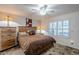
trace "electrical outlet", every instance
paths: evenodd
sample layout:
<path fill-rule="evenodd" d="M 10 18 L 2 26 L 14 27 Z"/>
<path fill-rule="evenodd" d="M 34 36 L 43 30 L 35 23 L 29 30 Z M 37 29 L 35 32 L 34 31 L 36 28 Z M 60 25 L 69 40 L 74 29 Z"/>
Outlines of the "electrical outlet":
<path fill-rule="evenodd" d="M 74 43 L 74 41 L 70 41 L 71 45 L 75 44 Z"/>

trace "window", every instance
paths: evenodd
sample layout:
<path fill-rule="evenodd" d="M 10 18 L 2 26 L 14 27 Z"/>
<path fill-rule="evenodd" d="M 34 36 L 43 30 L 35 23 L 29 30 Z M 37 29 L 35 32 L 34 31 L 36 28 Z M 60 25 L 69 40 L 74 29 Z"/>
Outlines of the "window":
<path fill-rule="evenodd" d="M 53 30 L 53 34 L 56 35 L 57 35 L 57 22 L 54 22 L 52 25 L 53 29 L 51 30 Z"/>
<path fill-rule="evenodd" d="M 50 30 L 49 30 L 52 35 L 56 35 L 61 36 L 59 35 L 68 37 L 69 35 L 69 21 L 67 20 L 63 20 L 65 21 L 58 21 L 50 23 L 50 27 L 49 25 L 50 29 L 49 27 Z"/>
<path fill-rule="evenodd" d="M 69 36 L 68 32 L 69 34 L 69 21 L 67 20 L 65 21 L 63 21 L 63 35 L 65 36 Z"/>
<path fill-rule="evenodd" d="M 57 26 L 58 30 L 57 31 L 59 32 L 56 34 L 61 35 L 62 35 L 62 21 L 58 21 L 58 28 Z"/>

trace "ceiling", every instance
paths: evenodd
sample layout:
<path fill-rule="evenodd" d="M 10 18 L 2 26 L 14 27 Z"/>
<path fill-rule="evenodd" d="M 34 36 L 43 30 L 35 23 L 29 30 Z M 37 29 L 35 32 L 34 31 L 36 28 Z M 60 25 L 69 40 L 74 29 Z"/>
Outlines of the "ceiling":
<path fill-rule="evenodd" d="M 79 11 L 79 4 L 48 4 L 49 7 L 47 8 L 51 9 L 51 12 L 53 13 L 47 12 L 50 13 L 45 15 L 41 15 L 38 13 L 40 12 L 33 9 L 40 7 L 39 6 L 38 4 L 6 4 L 8 5 L 4 4 L 0 4 L 0 11 L 1 13 L 5 13 L 7 15 L 14 15 L 18 16 L 27 17 L 35 19 L 39 19 L 46 18 L 46 19 L 52 17 L 64 14 L 68 13 L 75 12 Z M 55 12 L 52 12 L 53 11 Z M 0 16 L 1 16 L 1 15 L 0 14 Z"/>

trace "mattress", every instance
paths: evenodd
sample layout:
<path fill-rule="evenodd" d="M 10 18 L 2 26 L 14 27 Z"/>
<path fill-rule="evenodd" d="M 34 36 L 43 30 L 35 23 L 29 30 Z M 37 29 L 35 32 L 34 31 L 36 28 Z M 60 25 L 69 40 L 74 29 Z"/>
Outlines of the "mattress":
<path fill-rule="evenodd" d="M 40 54 L 41 53 L 50 47 L 54 45 L 54 43 L 56 43 L 55 39 L 49 36 L 43 35 L 32 35 L 28 36 L 24 35 L 19 35 L 19 39 L 18 39 L 20 47 L 21 47 L 25 54 Z"/>

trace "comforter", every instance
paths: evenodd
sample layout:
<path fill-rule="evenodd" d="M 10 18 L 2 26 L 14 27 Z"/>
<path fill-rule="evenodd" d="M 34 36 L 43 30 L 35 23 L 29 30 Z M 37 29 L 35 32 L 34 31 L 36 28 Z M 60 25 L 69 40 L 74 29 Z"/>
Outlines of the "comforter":
<path fill-rule="evenodd" d="M 30 55 L 35 54 L 40 54 L 47 50 L 48 49 L 52 46 L 54 46 L 54 43 L 56 43 L 55 39 L 52 37 L 44 35 L 32 35 L 28 36 L 24 35 L 19 35 L 19 41 L 18 39 L 19 43 L 20 47 L 21 47 L 25 54 L 32 54 Z"/>

